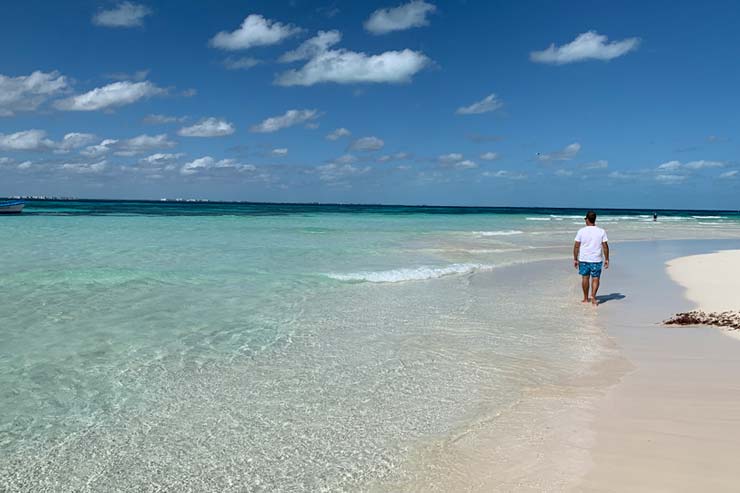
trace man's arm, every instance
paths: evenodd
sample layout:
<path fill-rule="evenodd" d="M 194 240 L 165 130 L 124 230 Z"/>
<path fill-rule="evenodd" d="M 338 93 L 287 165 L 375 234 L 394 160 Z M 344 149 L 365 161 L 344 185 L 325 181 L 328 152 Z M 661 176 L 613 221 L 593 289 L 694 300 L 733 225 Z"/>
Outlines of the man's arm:
<path fill-rule="evenodd" d="M 574 266 L 577 269 L 579 265 L 578 259 L 580 247 L 580 243 L 579 241 L 575 241 L 573 250 Z"/>
<path fill-rule="evenodd" d="M 609 267 L 609 250 L 608 241 L 607 243 L 606 241 L 602 243 L 602 247 L 604 255 L 604 267 L 608 269 Z"/>

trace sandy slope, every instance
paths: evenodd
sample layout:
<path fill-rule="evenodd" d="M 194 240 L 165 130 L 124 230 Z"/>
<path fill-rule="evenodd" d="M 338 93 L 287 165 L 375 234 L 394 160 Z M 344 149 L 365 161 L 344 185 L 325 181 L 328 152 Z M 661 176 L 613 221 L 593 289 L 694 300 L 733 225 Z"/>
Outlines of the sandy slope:
<path fill-rule="evenodd" d="M 685 296 L 691 301 L 697 304 L 699 309 L 706 311 L 720 311 L 731 310 L 740 311 L 740 250 L 726 250 L 713 253 L 688 256 L 668 261 L 668 272 L 671 278 L 686 289 Z"/>

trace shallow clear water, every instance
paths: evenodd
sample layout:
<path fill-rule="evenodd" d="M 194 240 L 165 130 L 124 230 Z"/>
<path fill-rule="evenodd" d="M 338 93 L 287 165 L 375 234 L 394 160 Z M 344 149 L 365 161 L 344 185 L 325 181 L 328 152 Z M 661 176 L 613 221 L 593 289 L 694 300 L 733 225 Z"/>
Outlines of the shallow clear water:
<path fill-rule="evenodd" d="M 530 389 L 553 384 L 581 370 L 597 359 L 604 346 L 590 317 L 572 309 L 572 285 L 556 274 L 543 277 L 535 286 L 517 282 L 503 267 L 545 259 L 569 259 L 574 230 L 581 225 L 580 211 L 427 209 L 367 207 L 88 202 L 64 203 L 31 202 L 22 216 L 0 217 L 2 296 L 0 304 L 0 489 L 41 491 L 194 489 L 199 490 L 305 491 L 355 489 L 404 476 L 407 459 L 419 445 L 461 430 L 520 401 Z M 654 223 L 646 211 L 616 211 L 599 219 L 613 241 L 667 238 L 730 238 L 740 236 L 740 216 L 727 213 L 667 213 Z M 537 277 L 537 269 L 528 271 L 527 282 Z"/>

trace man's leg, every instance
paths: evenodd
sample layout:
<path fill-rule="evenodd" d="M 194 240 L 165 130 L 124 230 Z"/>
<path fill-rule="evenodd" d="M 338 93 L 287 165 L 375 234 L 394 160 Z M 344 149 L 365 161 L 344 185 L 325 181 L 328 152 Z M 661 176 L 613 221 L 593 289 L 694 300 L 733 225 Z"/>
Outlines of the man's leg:
<path fill-rule="evenodd" d="M 596 298 L 597 292 L 599 288 L 600 282 L 600 278 L 596 277 L 592 277 L 591 281 L 591 285 L 592 303 L 597 306 L 598 302 Z"/>
<path fill-rule="evenodd" d="M 587 303 L 589 300 L 589 277 L 587 274 L 586 276 L 582 276 L 582 288 L 584 296 L 582 302 Z"/>

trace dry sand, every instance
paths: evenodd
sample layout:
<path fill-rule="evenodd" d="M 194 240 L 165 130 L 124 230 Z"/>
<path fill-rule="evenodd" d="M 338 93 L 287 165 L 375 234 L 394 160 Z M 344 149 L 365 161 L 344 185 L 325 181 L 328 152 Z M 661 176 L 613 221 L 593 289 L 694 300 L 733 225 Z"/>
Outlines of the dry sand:
<path fill-rule="evenodd" d="M 592 468 L 575 489 L 579 491 L 682 492 L 738 492 L 740 486 L 740 341 L 725 337 L 720 329 L 701 327 L 666 327 L 658 323 L 677 312 L 696 308 L 695 303 L 708 310 L 737 309 L 740 294 L 740 250 L 701 255 L 692 254 L 715 250 L 716 243 L 653 242 L 622 246 L 614 249 L 612 265 L 602 282 L 604 292 L 620 294 L 598 308 L 600 317 L 635 369 L 623 377 L 596 406 L 593 427 L 595 441 L 591 448 Z M 663 267 L 668 260 L 670 275 L 681 285 L 671 282 Z M 738 241 L 728 247 L 737 249 Z"/>
<path fill-rule="evenodd" d="M 685 297 L 699 306 L 696 307 L 704 311 L 717 312 L 729 310 L 740 311 L 740 250 L 727 250 L 708 254 L 694 255 L 675 259 L 668 262 L 668 275 L 677 283 L 685 288 Z"/>

